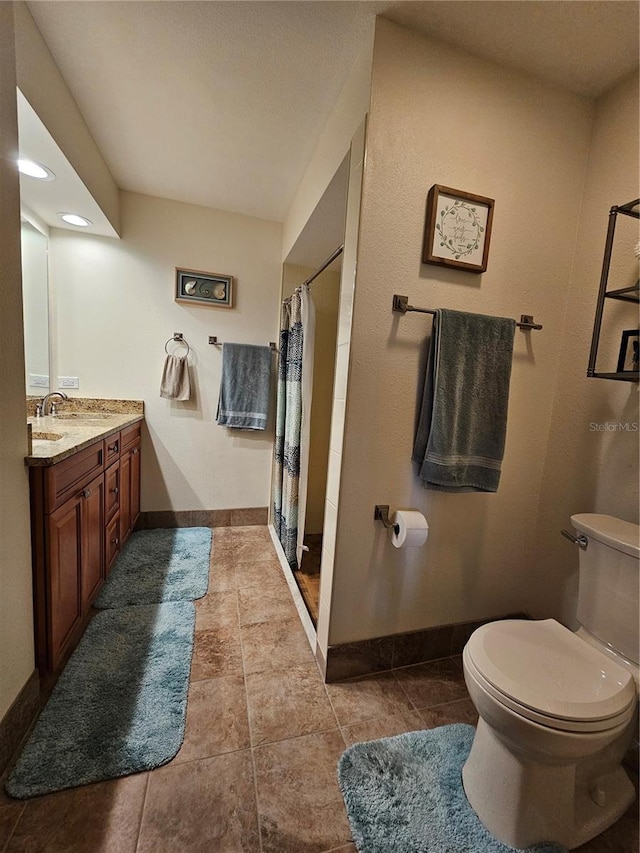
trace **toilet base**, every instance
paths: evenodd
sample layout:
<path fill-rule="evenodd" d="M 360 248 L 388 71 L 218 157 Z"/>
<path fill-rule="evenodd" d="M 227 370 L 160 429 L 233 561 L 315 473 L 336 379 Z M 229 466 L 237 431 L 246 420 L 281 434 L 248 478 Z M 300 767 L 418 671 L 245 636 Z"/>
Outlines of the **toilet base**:
<path fill-rule="evenodd" d="M 485 827 L 502 842 L 517 848 L 524 848 L 540 842 L 555 842 L 571 850 L 581 845 L 602 832 L 620 818 L 635 799 L 635 791 L 620 763 L 628 738 L 624 737 L 592 758 L 581 762 L 545 762 L 543 755 L 529 756 L 512 745 L 504 743 L 481 717 L 470 754 L 462 770 L 463 786 L 469 802 Z"/>

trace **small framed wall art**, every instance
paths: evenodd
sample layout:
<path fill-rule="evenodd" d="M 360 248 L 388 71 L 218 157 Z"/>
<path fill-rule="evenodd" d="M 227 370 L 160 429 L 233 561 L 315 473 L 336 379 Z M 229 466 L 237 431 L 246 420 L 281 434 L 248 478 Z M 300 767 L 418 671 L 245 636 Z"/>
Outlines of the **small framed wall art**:
<path fill-rule="evenodd" d="M 617 367 L 617 372 L 638 372 L 639 368 L 639 338 L 640 334 L 639 330 L 624 330 L 622 335 Z"/>
<path fill-rule="evenodd" d="M 465 270 L 476 273 L 484 272 L 487 268 L 488 256 L 494 207 L 494 199 L 469 193 L 440 185 L 433 185 L 428 194 L 423 247 L 422 262 Z"/>
<path fill-rule="evenodd" d="M 194 270 L 176 268 L 176 301 L 187 302 L 215 307 L 232 308 L 233 304 L 234 277 Z"/>

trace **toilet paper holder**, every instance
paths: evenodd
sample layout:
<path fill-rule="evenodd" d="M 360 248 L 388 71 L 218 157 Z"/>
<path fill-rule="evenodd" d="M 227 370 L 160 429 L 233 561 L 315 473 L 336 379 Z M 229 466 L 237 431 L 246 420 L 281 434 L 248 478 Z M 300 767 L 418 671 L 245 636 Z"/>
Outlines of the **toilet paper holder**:
<path fill-rule="evenodd" d="M 396 535 L 399 533 L 399 525 L 389 521 L 389 505 L 376 505 L 374 512 L 374 520 L 380 520 L 386 529 L 392 528 Z"/>

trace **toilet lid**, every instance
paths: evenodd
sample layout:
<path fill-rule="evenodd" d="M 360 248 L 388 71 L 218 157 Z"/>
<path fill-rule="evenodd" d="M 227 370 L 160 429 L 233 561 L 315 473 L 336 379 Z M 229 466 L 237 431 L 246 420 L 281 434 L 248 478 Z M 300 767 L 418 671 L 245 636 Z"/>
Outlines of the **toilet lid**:
<path fill-rule="evenodd" d="M 521 704 L 550 717 L 577 721 L 602 720 L 617 716 L 635 701 L 635 686 L 631 675 L 615 662 L 582 640 L 554 619 L 537 621 L 507 620 L 490 623 L 476 630 L 467 644 L 467 651 L 475 667 L 497 690 Z"/>

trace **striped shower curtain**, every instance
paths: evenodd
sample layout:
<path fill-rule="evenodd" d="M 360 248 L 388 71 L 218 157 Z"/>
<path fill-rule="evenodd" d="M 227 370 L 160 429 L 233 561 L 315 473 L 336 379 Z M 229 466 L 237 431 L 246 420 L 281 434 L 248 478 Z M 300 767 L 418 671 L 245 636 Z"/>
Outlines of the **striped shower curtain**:
<path fill-rule="evenodd" d="M 293 569 L 297 569 L 301 558 L 305 508 L 313 364 L 313 345 L 315 318 L 313 304 L 307 287 L 303 286 L 295 291 L 291 298 L 282 304 L 279 350 L 273 503 L 273 520 L 288 563 Z"/>

